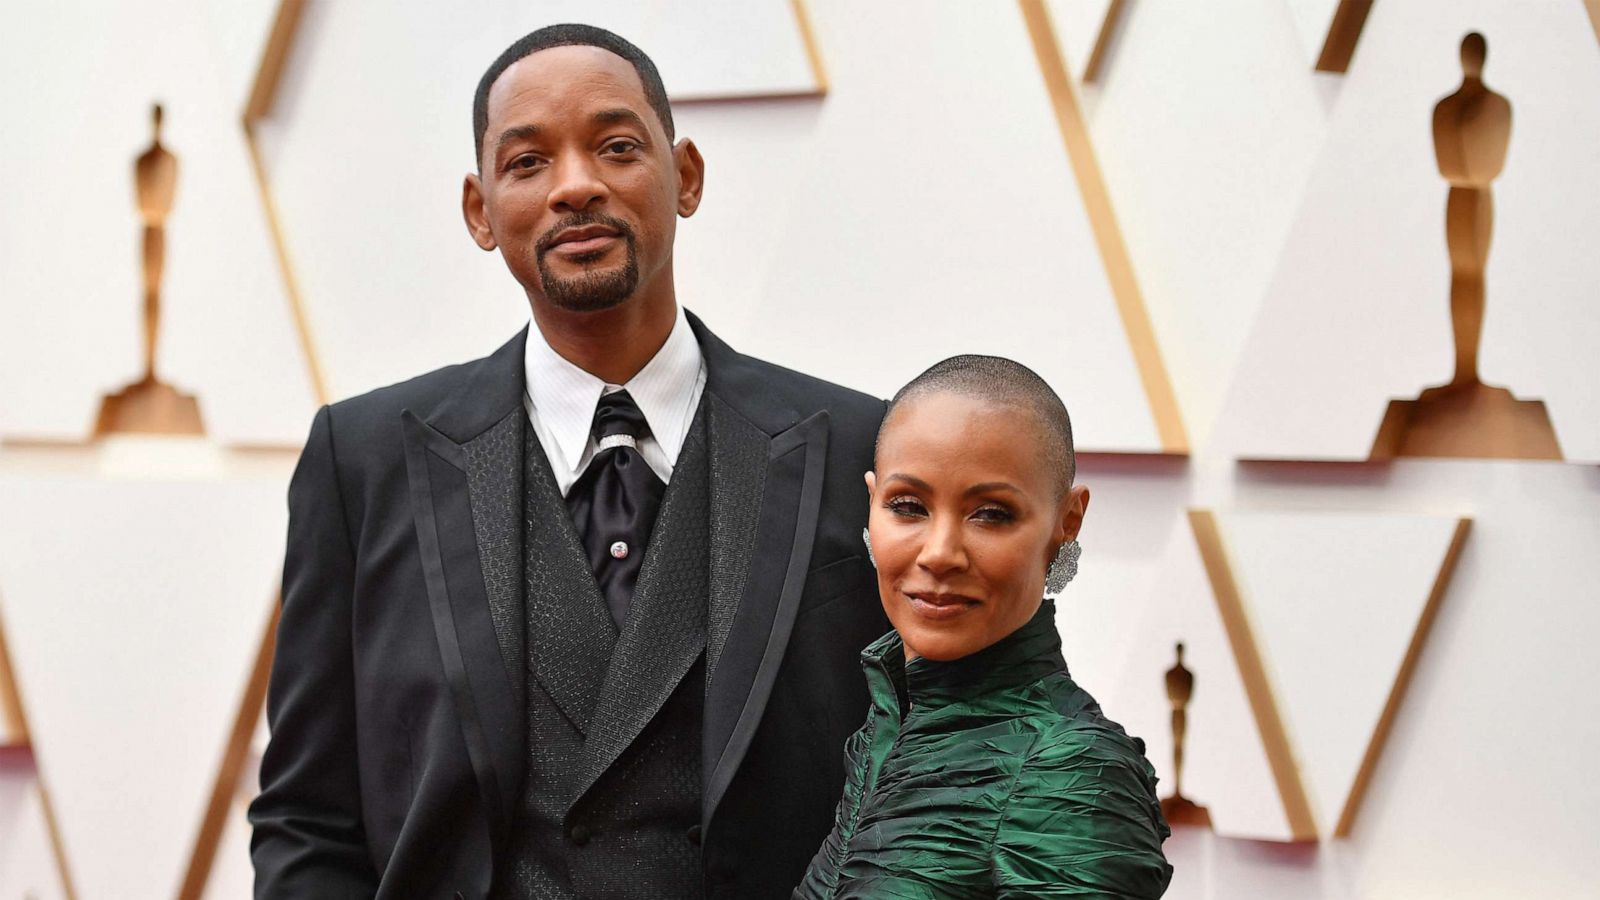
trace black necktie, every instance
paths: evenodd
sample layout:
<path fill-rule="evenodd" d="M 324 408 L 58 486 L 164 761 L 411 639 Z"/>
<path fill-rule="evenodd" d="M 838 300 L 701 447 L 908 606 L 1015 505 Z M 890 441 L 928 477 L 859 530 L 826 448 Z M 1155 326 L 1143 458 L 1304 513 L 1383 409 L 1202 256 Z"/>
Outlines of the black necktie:
<path fill-rule="evenodd" d="M 625 390 L 603 396 L 598 403 L 591 431 L 598 448 L 587 469 L 569 491 L 566 501 L 590 565 L 615 623 L 620 627 L 625 621 L 647 545 L 666 487 L 646 463 L 636 444 L 651 433 L 643 414 Z"/>

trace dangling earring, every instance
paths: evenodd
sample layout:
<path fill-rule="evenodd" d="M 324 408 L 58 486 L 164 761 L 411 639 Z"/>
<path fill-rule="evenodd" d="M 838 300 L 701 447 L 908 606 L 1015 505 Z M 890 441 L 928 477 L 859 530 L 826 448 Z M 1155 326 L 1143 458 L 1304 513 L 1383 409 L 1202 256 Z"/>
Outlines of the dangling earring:
<path fill-rule="evenodd" d="M 1082 549 L 1078 541 L 1075 539 L 1062 545 L 1047 569 L 1046 580 L 1046 594 L 1060 594 L 1076 576 Z"/>
<path fill-rule="evenodd" d="M 870 533 L 868 529 L 864 527 L 862 533 L 862 538 L 866 549 L 869 562 L 876 569 L 876 562 L 873 554 Z"/>

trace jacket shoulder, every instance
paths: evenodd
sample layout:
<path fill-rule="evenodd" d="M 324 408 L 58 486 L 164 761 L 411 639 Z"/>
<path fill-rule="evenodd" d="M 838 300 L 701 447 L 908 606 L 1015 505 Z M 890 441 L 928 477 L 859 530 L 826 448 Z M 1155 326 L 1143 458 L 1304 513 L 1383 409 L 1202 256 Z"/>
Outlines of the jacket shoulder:
<path fill-rule="evenodd" d="M 475 361 L 445 367 L 390 385 L 332 403 L 320 411 L 312 428 L 310 441 L 316 442 L 319 429 L 325 430 L 325 441 L 346 489 L 354 494 L 393 485 L 390 479 L 403 471 L 403 437 L 401 412 L 408 410 L 424 421 L 468 382 Z"/>
<path fill-rule="evenodd" d="M 836 426 L 852 431 L 859 429 L 868 431 L 874 436 L 886 410 L 886 401 L 868 394 L 772 363 L 751 357 L 745 357 L 758 373 L 762 382 L 787 398 L 806 416 L 825 409 Z"/>
<path fill-rule="evenodd" d="M 444 400 L 460 388 L 469 375 L 470 370 L 483 360 L 474 361 L 446 366 L 399 382 L 378 388 L 330 404 L 329 408 L 332 419 L 344 427 L 357 423 L 379 420 L 390 421 L 407 409 L 423 418 Z"/>

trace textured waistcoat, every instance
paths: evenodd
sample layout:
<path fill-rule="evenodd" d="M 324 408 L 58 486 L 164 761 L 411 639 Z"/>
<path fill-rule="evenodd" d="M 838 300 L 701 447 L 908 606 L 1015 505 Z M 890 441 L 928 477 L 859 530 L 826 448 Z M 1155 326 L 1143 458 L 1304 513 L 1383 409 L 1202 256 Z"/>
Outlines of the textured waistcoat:
<path fill-rule="evenodd" d="M 500 897 L 600 900 L 689 898 L 704 896 L 698 841 L 701 800 L 701 749 L 710 557 L 709 518 L 710 494 L 705 403 L 701 404 L 681 451 L 650 538 L 631 607 L 619 634 L 609 615 L 536 436 L 524 428 L 523 529 L 525 631 L 520 640 L 502 640 L 502 649 L 521 647 L 527 670 L 528 762 L 518 817 L 496 870 L 494 895 Z M 496 626 L 511 628 L 514 616 Z"/>

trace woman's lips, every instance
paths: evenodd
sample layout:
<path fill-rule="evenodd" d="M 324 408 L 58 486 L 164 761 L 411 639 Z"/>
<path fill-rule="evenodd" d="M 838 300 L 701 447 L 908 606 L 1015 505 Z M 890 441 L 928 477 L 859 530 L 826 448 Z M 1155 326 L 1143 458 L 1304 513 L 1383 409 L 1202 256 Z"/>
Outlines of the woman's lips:
<path fill-rule="evenodd" d="M 911 592 L 905 594 L 912 609 L 921 617 L 933 620 L 947 620 L 957 618 L 980 606 L 977 600 L 960 595 L 952 594 L 940 594 L 924 592 Z"/>

